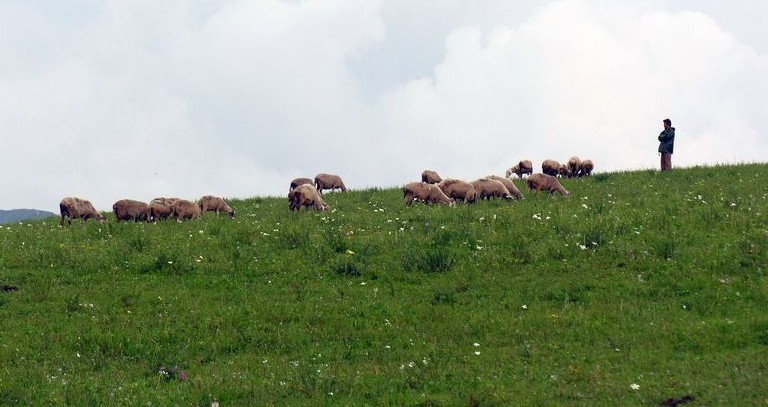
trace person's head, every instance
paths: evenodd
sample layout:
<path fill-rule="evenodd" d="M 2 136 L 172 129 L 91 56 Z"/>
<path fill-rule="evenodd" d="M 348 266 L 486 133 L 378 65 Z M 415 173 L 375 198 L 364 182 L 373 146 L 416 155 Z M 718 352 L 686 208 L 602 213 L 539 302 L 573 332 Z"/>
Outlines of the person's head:
<path fill-rule="evenodd" d="M 668 118 L 663 120 L 665 130 L 671 128 L 671 120 Z"/>

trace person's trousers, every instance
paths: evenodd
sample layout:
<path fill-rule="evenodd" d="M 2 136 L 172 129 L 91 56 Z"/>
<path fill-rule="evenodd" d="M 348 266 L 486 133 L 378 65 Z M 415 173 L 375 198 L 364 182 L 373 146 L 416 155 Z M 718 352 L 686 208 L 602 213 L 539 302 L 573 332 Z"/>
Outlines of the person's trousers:
<path fill-rule="evenodd" d="M 672 154 L 670 153 L 661 153 L 661 170 L 663 171 L 667 171 L 672 170 L 672 166 L 671 159 Z"/>

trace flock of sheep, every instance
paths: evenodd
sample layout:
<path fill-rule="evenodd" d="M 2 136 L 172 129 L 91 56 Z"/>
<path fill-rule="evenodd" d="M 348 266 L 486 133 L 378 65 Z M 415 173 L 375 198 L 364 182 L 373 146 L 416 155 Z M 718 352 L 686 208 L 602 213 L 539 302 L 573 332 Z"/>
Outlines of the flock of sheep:
<path fill-rule="evenodd" d="M 555 160 L 549 159 L 542 161 L 542 173 L 548 175 L 555 176 L 559 176 L 567 178 L 578 178 L 591 175 L 594 168 L 593 161 L 588 159 L 582 160 L 578 156 L 573 156 L 565 163 L 560 163 Z M 506 171 L 506 176 L 509 177 L 514 173 L 520 178 L 525 174 L 531 175 L 533 172 L 533 166 L 531 160 L 523 160 Z"/>
<path fill-rule="evenodd" d="M 149 203 L 128 199 L 119 200 L 112 205 L 116 221 L 144 221 L 148 222 L 169 219 L 175 219 L 179 221 L 200 218 L 203 212 L 214 211 L 217 215 L 221 212 L 227 213 L 230 217 L 234 217 L 234 211 L 222 198 L 209 195 L 205 195 L 196 202 L 177 198 L 155 198 Z M 85 221 L 92 218 L 102 222 L 107 218 L 93 207 L 90 201 L 74 197 L 67 197 L 62 199 L 59 205 L 60 211 L 60 225 L 63 225 L 66 217 L 70 226 L 73 219 L 81 219 Z"/>
<path fill-rule="evenodd" d="M 408 183 L 402 188 L 406 206 L 410 206 L 416 200 L 427 203 L 446 204 L 454 207 L 456 200 L 470 204 L 479 200 L 495 198 L 522 199 L 523 195 L 509 177 L 514 173 L 521 179 L 527 174 L 526 183 L 529 191 L 537 192 L 544 190 L 552 194 L 557 192 L 566 197 L 570 194 L 560 183 L 556 177 L 585 177 L 591 175 L 595 164 L 590 160 L 581 160 L 575 156 L 563 164 L 551 159 L 542 161 L 542 173 L 533 173 L 533 163 L 529 160 L 523 160 L 506 170 L 506 177 L 492 175 L 469 182 L 457 179 L 442 179 L 437 172 L 430 170 L 423 171 L 420 181 Z M 119 200 L 112 205 L 116 221 L 144 221 L 149 222 L 170 219 L 180 221 L 200 218 L 205 211 L 223 212 L 234 218 L 234 210 L 220 197 L 205 195 L 196 202 L 177 198 L 155 198 L 149 203 L 128 199 Z M 322 191 L 340 189 L 343 193 L 348 190 L 339 175 L 320 173 L 314 179 L 306 178 L 296 178 L 290 182 L 288 195 L 289 209 L 296 212 L 302 207 L 323 211 L 330 208 L 322 199 Z M 106 220 L 105 216 L 96 210 L 88 200 L 72 197 L 65 197 L 60 203 L 60 225 L 63 226 L 66 217 L 70 226 L 73 219 L 81 219 L 85 221 L 92 218 L 102 222 Z"/>
<path fill-rule="evenodd" d="M 445 204 L 453 206 L 457 200 L 472 204 L 478 200 L 495 198 L 522 199 L 523 195 L 509 177 L 516 173 L 521 180 L 527 174 L 526 183 L 529 190 L 537 192 L 544 190 L 552 194 L 556 192 L 568 197 L 569 193 L 560 183 L 556 177 L 580 178 L 590 176 L 595 166 L 591 160 L 581 160 L 575 156 L 569 159 L 567 163 L 561 164 L 554 160 L 544 160 L 542 164 L 542 173 L 533 174 L 533 163 L 529 160 L 523 160 L 506 171 L 506 177 L 492 175 L 469 182 L 457 179 L 442 179 L 437 172 L 430 170 L 423 171 L 420 181 L 408 183 L 402 188 L 406 206 L 412 205 L 413 201 L 418 200 L 427 203 Z M 339 175 L 325 174 L 318 174 L 314 180 L 307 178 L 297 178 L 291 181 L 288 196 L 290 210 L 298 210 L 302 207 L 323 211 L 330 207 L 322 200 L 322 191 L 326 189 L 340 189 L 343 193 L 347 190 Z"/>

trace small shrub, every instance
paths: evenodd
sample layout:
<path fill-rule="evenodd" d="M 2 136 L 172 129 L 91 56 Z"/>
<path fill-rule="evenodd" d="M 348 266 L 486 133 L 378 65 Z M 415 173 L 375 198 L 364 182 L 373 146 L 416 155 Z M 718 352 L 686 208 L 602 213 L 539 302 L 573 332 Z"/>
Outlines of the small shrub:
<path fill-rule="evenodd" d="M 285 231 L 279 235 L 279 242 L 282 243 L 282 247 L 290 249 L 295 249 L 308 247 L 310 242 L 309 235 L 303 231 L 302 227 L 296 227 L 290 228 L 289 226 L 285 226 Z"/>
<path fill-rule="evenodd" d="M 407 251 L 403 261 L 403 268 L 410 271 L 417 271 L 431 273 L 445 273 L 449 271 L 453 265 L 455 256 L 449 252 L 446 248 L 432 245 L 420 251 L 418 248 Z"/>
<path fill-rule="evenodd" d="M 450 305 L 455 303 L 454 293 L 452 291 L 443 289 L 438 287 L 435 291 L 434 296 L 431 302 L 433 305 L 446 304 Z"/>
<path fill-rule="evenodd" d="M 336 274 L 348 276 L 358 276 L 362 275 L 362 270 L 352 259 L 346 258 L 340 261 L 335 265 L 334 269 Z"/>
<path fill-rule="evenodd" d="M 753 237 L 745 237 L 739 242 L 738 246 L 741 256 L 739 263 L 742 268 L 764 267 L 768 266 L 768 250 L 765 249 L 768 244 L 768 240 L 762 236 L 757 236 L 757 238 Z"/>
<path fill-rule="evenodd" d="M 74 313 L 80 311 L 81 309 L 80 301 L 79 296 L 75 295 L 68 300 L 66 305 L 66 309 L 67 313 Z"/>
<path fill-rule="evenodd" d="M 657 256 L 663 259 L 668 260 L 673 258 L 676 250 L 676 243 L 673 239 L 669 238 L 663 238 L 655 242 L 654 242 L 652 246 Z"/>
<path fill-rule="evenodd" d="M 336 253 L 344 253 L 348 248 L 346 240 L 344 236 L 340 230 L 331 228 L 325 230 L 323 237 L 326 244 L 329 247 Z"/>
<path fill-rule="evenodd" d="M 140 234 L 130 238 L 128 241 L 128 245 L 136 251 L 138 252 L 142 252 L 148 247 L 149 243 L 148 239 L 144 235 Z"/>
<path fill-rule="evenodd" d="M 599 247 L 603 245 L 605 241 L 604 240 L 604 234 L 602 230 L 596 227 L 584 233 L 583 245 L 588 246 L 595 246 Z"/>
<path fill-rule="evenodd" d="M 768 346 L 768 325 L 762 327 L 762 331 L 758 331 L 757 337 L 759 345 L 760 344 L 766 346 Z"/>

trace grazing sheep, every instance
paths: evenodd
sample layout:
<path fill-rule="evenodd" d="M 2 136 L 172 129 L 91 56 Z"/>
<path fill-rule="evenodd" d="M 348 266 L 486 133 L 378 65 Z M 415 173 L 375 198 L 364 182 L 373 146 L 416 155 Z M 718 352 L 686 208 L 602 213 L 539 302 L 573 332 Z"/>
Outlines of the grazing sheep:
<path fill-rule="evenodd" d="M 491 175 L 485 178 L 499 181 L 505 186 L 510 194 L 516 199 L 524 199 L 523 195 L 511 179 L 495 175 Z"/>
<path fill-rule="evenodd" d="M 172 217 L 178 221 L 181 221 L 189 219 L 198 219 L 201 217 L 201 213 L 200 208 L 197 203 L 188 200 L 182 199 L 176 199 L 171 205 Z"/>
<path fill-rule="evenodd" d="M 200 206 L 201 214 L 210 211 L 214 211 L 218 217 L 220 212 L 224 212 L 228 214 L 230 218 L 234 218 L 235 214 L 234 210 L 225 202 L 223 198 L 207 195 L 200 198 L 198 202 L 199 208 Z"/>
<path fill-rule="evenodd" d="M 513 173 L 518 175 L 518 178 L 522 178 L 524 174 L 530 175 L 533 171 L 533 163 L 529 160 L 521 160 L 518 164 L 506 170 L 506 177 L 509 178 Z"/>
<path fill-rule="evenodd" d="M 171 207 L 173 203 L 180 198 L 172 198 L 158 197 L 149 202 L 150 218 L 151 220 L 156 222 L 159 220 L 164 220 L 170 217 L 172 217 L 173 213 Z"/>
<path fill-rule="evenodd" d="M 538 173 L 528 177 L 527 184 L 529 191 L 536 191 L 536 195 L 541 190 L 547 191 L 551 194 L 558 191 L 563 196 L 569 196 L 569 192 L 559 182 L 556 177 L 544 174 Z"/>
<path fill-rule="evenodd" d="M 564 163 L 559 165 L 558 174 L 559 176 L 564 178 L 568 176 L 568 166 Z"/>
<path fill-rule="evenodd" d="M 315 176 L 315 182 L 317 191 L 322 195 L 322 191 L 325 189 L 329 189 L 332 191 L 335 189 L 339 189 L 343 192 L 347 192 L 347 189 L 344 184 L 341 178 L 337 175 L 327 174 L 321 173 Z"/>
<path fill-rule="evenodd" d="M 485 199 L 489 200 L 494 197 L 510 199 L 512 198 L 512 196 L 508 189 L 505 187 L 503 183 L 497 180 L 486 178 L 482 178 L 471 182 L 477 193 L 477 199 L 481 200 Z"/>
<path fill-rule="evenodd" d="M 117 222 L 124 221 L 150 221 L 150 208 L 148 204 L 144 202 L 128 199 L 123 199 L 114 203 L 112 207 Z"/>
<path fill-rule="evenodd" d="M 568 170 L 568 178 L 573 178 L 578 176 L 579 168 L 580 170 L 581 161 L 578 156 L 573 156 L 568 160 L 567 164 Z"/>
<path fill-rule="evenodd" d="M 309 184 L 314 184 L 313 180 L 309 178 L 294 178 L 290 183 L 289 192 L 293 190 L 300 185 Z"/>
<path fill-rule="evenodd" d="M 581 164 L 579 170 L 579 177 L 583 177 L 590 176 L 594 168 L 594 164 L 593 164 L 592 160 L 586 159 L 581 162 Z"/>
<path fill-rule="evenodd" d="M 542 173 L 553 176 L 557 176 L 559 172 L 560 168 L 560 164 L 557 160 L 547 159 L 542 162 Z"/>
<path fill-rule="evenodd" d="M 436 185 L 443 191 L 443 193 L 447 196 L 456 200 L 460 200 L 467 204 L 476 202 L 477 194 L 474 187 L 471 183 L 462 180 L 454 179 L 444 179 Z"/>
<path fill-rule="evenodd" d="M 59 205 L 61 218 L 60 222 L 60 226 L 63 226 L 65 217 L 68 217 L 68 225 L 71 225 L 73 219 L 79 218 L 85 223 L 88 219 L 93 218 L 101 222 L 105 221 L 106 217 L 96 210 L 93 206 L 90 201 L 74 197 L 66 197 L 61 200 Z"/>
<path fill-rule="evenodd" d="M 421 178 L 422 182 L 428 183 L 431 184 L 436 184 L 442 181 L 442 179 L 437 172 L 430 170 L 424 170 L 422 173 Z"/>
<path fill-rule="evenodd" d="M 307 210 L 311 207 L 318 211 L 324 211 L 330 208 L 322 199 L 318 191 L 313 184 L 303 184 L 296 187 L 296 188 L 289 192 L 288 196 L 289 202 L 289 209 L 292 211 L 299 211 L 303 205 Z"/>
<path fill-rule="evenodd" d="M 403 192 L 406 206 L 410 206 L 416 198 L 428 204 L 434 203 L 441 204 L 446 204 L 452 207 L 455 205 L 455 200 L 447 196 L 437 185 L 420 182 L 413 182 L 403 186 Z"/>

